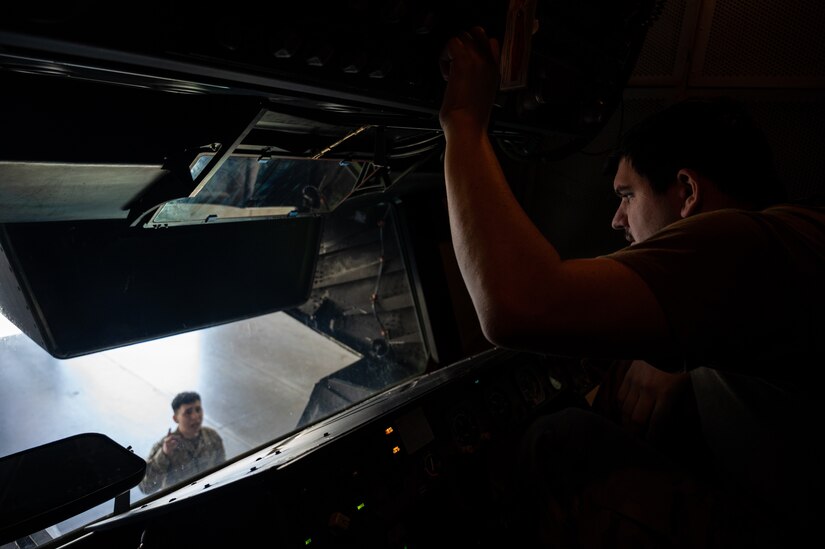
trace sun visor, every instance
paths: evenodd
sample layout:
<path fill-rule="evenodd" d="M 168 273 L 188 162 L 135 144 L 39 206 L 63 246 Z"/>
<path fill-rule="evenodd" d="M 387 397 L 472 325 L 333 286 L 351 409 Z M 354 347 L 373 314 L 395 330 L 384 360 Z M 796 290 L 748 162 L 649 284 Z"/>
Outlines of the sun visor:
<path fill-rule="evenodd" d="M 126 219 L 128 212 L 122 207 L 147 188 L 160 184 L 172 176 L 170 172 L 158 166 L 144 165 L 115 165 L 0 161 L 0 223 L 11 223 L 41 221 L 62 221 L 92 219 Z"/>
<path fill-rule="evenodd" d="M 293 217 L 269 217 L 242 221 L 210 223 L 156 229 L 134 228 L 124 220 L 98 220 L 0 224 L 0 309 L 8 319 L 56 358 L 68 358 L 261 315 L 298 305 L 306 301 L 311 290 L 323 219 L 317 215 Z"/>

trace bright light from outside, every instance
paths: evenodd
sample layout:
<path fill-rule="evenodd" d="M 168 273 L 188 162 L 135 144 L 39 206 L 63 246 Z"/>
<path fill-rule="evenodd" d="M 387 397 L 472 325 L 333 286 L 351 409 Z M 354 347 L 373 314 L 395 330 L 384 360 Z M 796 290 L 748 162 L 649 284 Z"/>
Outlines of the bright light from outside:
<path fill-rule="evenodd" d="M 50 412 L 22 422 L 8 420 L 0 431 L 0 457 L 83 432 L 101 432 L 145 459 L 152 445 L 174 427 L 170 400 L 179 391 L 194 390 L 201 394 L 205 413 L 204 424 L 217 430 L 222 438 L 228 459 L 272 441 L 296 428 L 319 381 L 361 359 L 358 354 L 310 328 L 285 313 L 281 312 L 64 360 L 54 358 L 27 337 L 9 337 L 22 332 L 0 315 L 0 362 L 5 373 L 0 386 L 0 417 L 12 418 L 28 406 L 48 406 Z M 46 530 L 54 538 L 112 512 L 112 502 L 108 502 Z M 137 486 L 131 490 L 131 502 L 139 501 L 144 495 Z"/>
<path fill-rule="evenodd" d="M 0 338 L 16 335 L 22 332 L 4 316 L 0 315 Z"/>

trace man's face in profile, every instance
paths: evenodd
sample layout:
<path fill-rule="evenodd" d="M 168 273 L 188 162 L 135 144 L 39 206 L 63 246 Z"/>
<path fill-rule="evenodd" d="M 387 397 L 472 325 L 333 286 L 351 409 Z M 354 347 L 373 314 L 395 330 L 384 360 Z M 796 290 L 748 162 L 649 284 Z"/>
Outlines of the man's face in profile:
<path fill-rule="evenodd" d="M 671 185 L 665 193 L 656 193 L 647 179 L 636 172 L 626 158 L 621 158 L 614 181 L 614 191 L 621 200 L 611 224 L 614 229 L 623 230 L 627 241 L 632 245 L 644 241 L 663 228 L 681 218 L 681 202 L 678 185 Z"/>

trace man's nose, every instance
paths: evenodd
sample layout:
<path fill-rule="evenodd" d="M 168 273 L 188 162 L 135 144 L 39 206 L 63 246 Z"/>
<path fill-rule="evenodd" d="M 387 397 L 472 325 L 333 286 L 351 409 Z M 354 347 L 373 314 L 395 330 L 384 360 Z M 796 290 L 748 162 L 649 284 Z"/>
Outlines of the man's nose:
<path fill-rule="evenodd" d="M 627 218 L 623 201 L 617 209 L 612 220 L 611 225 L 613 229 L 620 230 L 624 230 L 627 225 Z"/>

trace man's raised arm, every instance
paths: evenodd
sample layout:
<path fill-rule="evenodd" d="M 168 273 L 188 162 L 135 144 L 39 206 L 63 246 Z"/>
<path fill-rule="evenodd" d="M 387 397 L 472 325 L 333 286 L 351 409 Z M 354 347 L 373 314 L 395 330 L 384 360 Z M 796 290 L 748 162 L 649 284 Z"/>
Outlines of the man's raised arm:
<path fill-rule="evenodd" d="M 610 259 L 562 260 L 556 250 L 531 221 L 512 193 L 488 136 L 489 118 L 498 89 L 498 42 L 488 39 L 483 29 L 476 27 L 448 41 L 441 59 L 441 69 L 447 83 L 439 119 L 446 138 L 445 175 L 451 232 L 458 263 L 486 337 L 495 344 L 505 347 L 594 356 L 657 352 L 668 340 L 663 313 L 651 292 L 641 279 L 628 268 Z"/>

